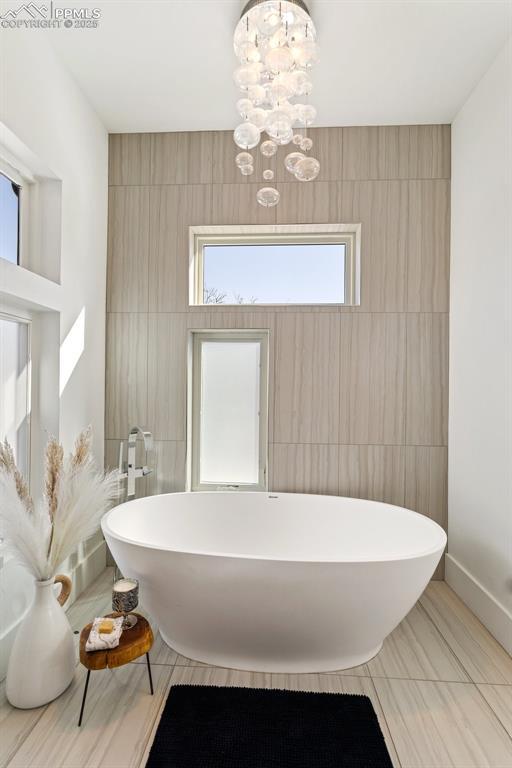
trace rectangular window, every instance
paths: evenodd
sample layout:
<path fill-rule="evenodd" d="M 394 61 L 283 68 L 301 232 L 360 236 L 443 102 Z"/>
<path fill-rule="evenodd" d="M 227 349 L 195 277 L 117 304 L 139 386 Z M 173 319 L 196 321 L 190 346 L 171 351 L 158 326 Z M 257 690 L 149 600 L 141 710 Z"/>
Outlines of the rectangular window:
<path fill-rule="evenodd" d="M 20 209 L 21 185 L 16 182 L 0 171 L 0 257 L 12 263 L 16 264 L 20 264 Z"/>
<path fill-rule="evenodd" d="M 18 467 L 25 477 L 29 477 L 30 453 L 30 324 L 26 321 L 5 315 L 0 315 L 0 440 L 7 439 L 13 448 Z"/>
<path fill-rule="evenodd" d="M 277 225 L 270 227 L 191 227 L 191 245 L 190 304 L 195 305 L 306 305 L 351 305 L 359 303 L 359 245 L 360 225 Z"/>
<path fill-rule="evenodd" d="M 213 490 L 230 488 L 238 490 L 266 490 L 268 399 L 268 331 L 218 331 L 214 332 L 195 332 L 192 336 L 191 427 L 191 490 Z"/>

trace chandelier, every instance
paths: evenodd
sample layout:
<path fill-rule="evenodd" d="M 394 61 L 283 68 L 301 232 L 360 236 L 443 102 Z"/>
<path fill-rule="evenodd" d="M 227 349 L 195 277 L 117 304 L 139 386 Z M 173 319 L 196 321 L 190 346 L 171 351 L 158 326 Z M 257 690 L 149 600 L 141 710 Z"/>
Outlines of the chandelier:
<path fill-rule="evenodd" d="M 234 142 L 241 151 L 236 155 L 236 164 L 244 177 L 254 174 L 254 157 L 251 151 L 257 148 L 268 162 L 277 153 L 279 146 L 292 145 L 284 161 L 285 169 L 299 181 L 306 182 L 316 178 L 320 170 L 320 162 L 309 154 L 314 143 L 307 133 L 308 127 L 312 125 L 316 117 L 316 108 L 307 101 L 313 89 L 309 71 L 318 60 L 315 28 L 306 5 L 302 0 L 249 0 L 243 11 L 234 33 L 234 48 L 239 64 L 234 73 L 234 79 L 242 94 L 235 107 L 243 121 L 234 130 Z M 273 186 L 268 184 L 257 191 L 257 202 L 264 207 L 273 207 L 279 202 L 280 192 Z M 263 172 L 264 182 L 273 182 L 275 175 L 274 170 L 268 166 Z"/>

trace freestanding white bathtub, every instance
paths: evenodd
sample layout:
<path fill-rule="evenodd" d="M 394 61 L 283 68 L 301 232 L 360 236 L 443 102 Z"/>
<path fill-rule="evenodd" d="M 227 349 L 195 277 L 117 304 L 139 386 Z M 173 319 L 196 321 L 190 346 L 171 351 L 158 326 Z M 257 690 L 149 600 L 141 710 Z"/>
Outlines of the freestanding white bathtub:
<path fill-rule="evenodd" d="M 124 575 L 140 579 L 141 602 L 158 624 L 164 642 L 189 658 L 215 665 L 246 670 L 278 672 L 314 672 L 342 669 L 360 665 L 378 653 L 384 639 L 414 606 L 431 577 L 446 544 L 446 533 L 435 522 L 410 510 L 381 503 L 348 498 L 280 493 L 215 492 L 166 494 L 132 501 L 114 508 L 102 519 L 102 528 L 111 551 Z"/>

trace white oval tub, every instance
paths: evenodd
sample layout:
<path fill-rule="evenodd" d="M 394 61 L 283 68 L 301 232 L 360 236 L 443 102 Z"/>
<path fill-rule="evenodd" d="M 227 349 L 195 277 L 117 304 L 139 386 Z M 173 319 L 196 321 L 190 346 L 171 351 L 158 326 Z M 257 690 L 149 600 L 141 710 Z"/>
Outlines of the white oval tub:
<path fill-rule="evenodd" d="M 215 492 L 166 494 L 139 499 L 118 506 L 104 516 L 101 526 L 112 553 L 123 574 L 140 580 L 141 602 L 156 622 L 164 641 L 184 656 L 213 665 L 248 670 L 274 672 L 317 672 L 349 668 L 364 663 L 379 652 L 383 641 L 414 605 L 432 576 L 446 544 L 446 533 L 435 522 L 410 510 L 377 502 L 338 497 L 280 493 Z"/>

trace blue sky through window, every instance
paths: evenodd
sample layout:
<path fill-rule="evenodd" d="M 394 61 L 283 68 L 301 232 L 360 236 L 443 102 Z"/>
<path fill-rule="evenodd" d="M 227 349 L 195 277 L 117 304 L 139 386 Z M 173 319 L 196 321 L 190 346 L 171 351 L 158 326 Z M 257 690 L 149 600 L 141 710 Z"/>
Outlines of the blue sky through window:
<path fill-rule="evenodd" d="M 241 303 L 271 304 L 292 303 L 296 304 L 319 303 L 340 303 L 344 302 L 345 243 L 331 244 L 321 243 L 301 244 L 204 245 L 203 256 L 204 302 L 209 303 L 234 304 Z"/>
<path fill-rule="evenodd" d="M 10 179 L 0 173 L 0 257 L 16 264 L 18 263 L 18 226 L 19 204 L 19 195 L 14 191 L 19 189 Z"/>

